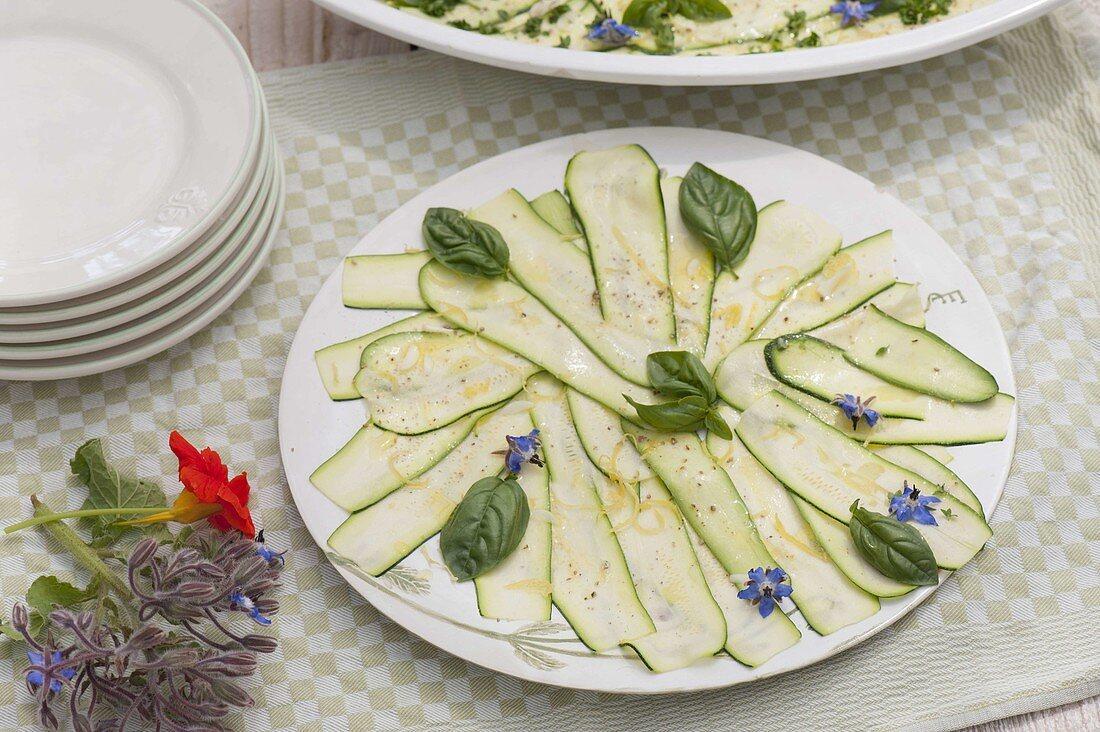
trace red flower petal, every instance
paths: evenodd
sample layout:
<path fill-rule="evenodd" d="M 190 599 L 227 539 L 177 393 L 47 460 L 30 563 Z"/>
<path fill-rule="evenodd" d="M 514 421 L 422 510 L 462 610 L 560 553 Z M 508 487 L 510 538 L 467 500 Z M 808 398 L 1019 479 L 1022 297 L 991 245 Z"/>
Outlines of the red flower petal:
<path fill-rule="evenodd" d="M 195 493 L 205 502 L 213 502 L 216 491 L 210 491 L 210 485 L 224 486 L 228 480 L 228 471 L 218 453 L 206 447 L 200 452 L 177 431 L 173 431 L 170 436 L 169 444 L 179 463 L 179 477 L 185 488 Z"/>
<path fill-rule="evenodd" d="M 221 489 L 217 495 L 217 501 L 222 507 L 221 513 L 208 517 L 209 523 L 220 531 L 227 531 L 231 528 L 239 530 L 248 538 L 254 538 L 256 531 L 247 504 L 250 489 L 245 472 L 241 473 Z"/>

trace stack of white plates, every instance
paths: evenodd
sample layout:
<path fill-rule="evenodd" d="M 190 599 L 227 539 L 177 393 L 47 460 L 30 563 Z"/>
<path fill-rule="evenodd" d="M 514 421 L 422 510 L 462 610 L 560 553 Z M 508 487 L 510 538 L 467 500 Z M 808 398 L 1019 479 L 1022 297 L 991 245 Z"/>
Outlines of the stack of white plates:
<path fill-rule="evenodd" d="M 242 48 L 225 26 L 195 0 L 0 0 L 0 289 L 0 378 L 16 380 L 56 379 L 97 373 L 134 363 L 176 344 L 211 322 L 241 294 L 265 262 L 283 215 L 283 173 L 268 126 L 261 88 Z"/>

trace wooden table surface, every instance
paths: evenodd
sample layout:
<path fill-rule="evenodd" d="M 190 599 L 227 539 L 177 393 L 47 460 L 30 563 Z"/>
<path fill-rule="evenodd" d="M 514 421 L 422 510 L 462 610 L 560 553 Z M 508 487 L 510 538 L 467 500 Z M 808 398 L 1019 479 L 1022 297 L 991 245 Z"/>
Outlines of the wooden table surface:
<path fill-rule="evenodd" d="M 409 45 L 354 24 L 323 10 L 308 0 L 200 0 L 221 17 L 237 36 L 250 55 L 255 68 L 260 71 L 375 55 L 410 51 Z M 1100 732 L 1100 696 L 1080 702 L 969 728 L 966 732 Z"/>

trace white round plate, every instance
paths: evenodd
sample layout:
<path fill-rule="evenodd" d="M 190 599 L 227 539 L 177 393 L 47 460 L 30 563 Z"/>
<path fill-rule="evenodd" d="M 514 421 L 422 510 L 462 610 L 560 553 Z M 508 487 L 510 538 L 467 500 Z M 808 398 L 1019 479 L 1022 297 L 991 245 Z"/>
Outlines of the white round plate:
<path fill-rule="evenodd" d="M 26 326 L 39 326 L 69 322 L 116 310 L 155 293 L 159 293 L 216 255 L 240 224 L 247 213 L 266 197 L 266 193 L 260 190 L 269 181 L 268 166 L 278 157 L 272 152 L 271 133 L 266 121 L 266 110 L 261 131 L 261 151 L 249 173 L 248 183 L 242 188 L 219 221 L 182 252 L 165 262 L 121 284 L 80 297 L 46 304 L 12 308 L 0 308 L 0 331 L 9 331 L 0 337 L 0 343 L 18 342 L 8 337 L 10 331 Z"/>
<path fill-rule="evenodd" d="M 242 251 L 250 252 L 249 256 L 241 257 L 230 270 L 221 288 L 184 310 L 174 311 L 170 322 L 157 320 L 158 328 L 120 344 L 87 354 L 46 360 L 0 360 L 0 379 L 14 381 L 40 381 L 72 378 L 96 374 L 127 366 L 157 354 L 186 339 L 205 327 L 231 306 L 250 284 L 265 264 L 281 226 L 285 204 L 284 175 L 281 164 L 276 166 L 274 183 L 261 219 Z"/>
<path fill-rule="evenodd" d="M 952 303 L 933 307 L 927 313 L 929 327 L 991 370 L 1004 392 L 1015 393 L 1008 350 L 993 310 L 975 278 L 940 237 L 913 212 L 863 178 L 827 160 L 781 144 L 732 133 L 686 128 L 628 128 L 564 137 L 512 151 L 467 168 L 411 200 L 375 227 L 351 252 L 355 254 L 399 252 L 408 241 L 417 241 L 424 211 L 433 205 L 468 209 L 512 185 L 528 197 L 560 186 L 567 162 L 578 151 L 631 143 L 641 144 L 670 175 L 682 174 L 698 159 L 749 188 L 759 206 L 782 198 L 812 208 L 840 228 L 848 244 L 885 229 L 893 229 L 898 248 L 898 278 L 919 284 L 923 296 Z M 752 670 L 723 655 L 674 672 L 655 674 L 626 652 L 592 655 L 568 629 L 549 637 L 525 633 L 523 623 L 481 619 L 472 583 L 456 584 L 441 563 L 435 537 L 380 579 L 368 577 L 334 560 L 338 570 L 363 597 L 396 622 L 440 648 L 481 666 L 533 681 L 608 692 L 657 693 L 723 687 L 799 668 L 833 655 L 888 626 L 930 595 L 934 588 L 919 589 L 905 597 L 882 601 L 882 610 L 873 617 L 823 638 L 808 628 L 797 612 L 792 616 L 804 634 L 801 642 Z M 312 356 L 318 348 L 369 332 L 408 313 L 397 311 L 363 311 L 342 307 L 339 271 L 324 284 L 301 323 L 291 348 L 281 388 L 279 430 L 282 461 L 292 495 L 308 530 L 321 548 L 347 514 L 323 497 L 309 482 L 309 474 L 343 444 L 362 424 L 366 415 L 362 402 L 331 402 L 323 389 Z M 1005 441 L 954 449 L 951 467 L 972 488 L 990 515 L 1007 479 L 1015 442 L 1015 419 Z M 519 647 L 538 649 L 552 664 L 531 665 L 514 652 Z M 555 609 L 554 623 L 565 623 Z"/>
<path fill-rule="evenodd" d="M 457 29 L 385 4 L 382 0 L 313 0 L 319 4 L 344 17 L 398 39 L 445 54 L 507 69 L 564 78 L 656 85 L 736 85 L 807 80 L 891 67 L 943 54 L 980 41 L 1032 20 L 1068 0 L 993 0 L 988 5 L 948 19 L 886 37 L 784 52 L 710 57 L 663 56 L 593 52 L 546 47 Z"/>
<path fill-rule="evenodd" d="M 264 155 L 257 172 L 261 185 L 249 205 L 242 207 L 242 216 L 235 227 L 224 235 L 208 257 L 189 270 L 174 272 L 170 280 L 147 296 L 112 309 L 77 318 L 54 323 L 8 326 L 0 325 L 0 359 L 24 360 L 60 357 L 95 351 L 131 340 L 176 318 L 180 309 L 194 306 L 224 285 L 239 264 L 249 259 L 256 245 L 255 232 L 265 228 L 277 202 L 271 196 L 277 174 L 274 167 L 280 163 L 271 148 Z"/>
<path fill-rule="evenodd" d="M 116 285 L 175 256 L 218 221 L 249 178 L 260 149 L 261 112 L 258 84 L 239 42 L 211 12 L 192 0 L 0 0 L 0 94 L 5 111 L 0 118 L 0 287 L 0 307 L 26 306 L 76 297 Z"/>

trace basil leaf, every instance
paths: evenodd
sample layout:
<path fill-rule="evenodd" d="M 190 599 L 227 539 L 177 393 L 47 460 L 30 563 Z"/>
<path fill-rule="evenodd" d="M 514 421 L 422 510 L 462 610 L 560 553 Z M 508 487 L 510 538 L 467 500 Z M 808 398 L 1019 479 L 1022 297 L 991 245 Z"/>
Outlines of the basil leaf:
<path fill-rule="evenodd" d="M 674 0 L 633 0 L 624 11 L 622 22 L 627 25 L 640 28 L 654 28 L 663 16 L 671 14 Z"/>
<path fill-rule="evenodd" d="M 155 484 L 121 475 L 109 465 L 103 451 L 102 441 L 94 438 L 78 448 L 70 464 L 71 471 L 88 487 L 88 496 L 82 505 L 81 509 L 167 507 L 164 492 Z M 106 515 L 89 519 L 92 523 L 93 544 L 105 547 L 122 535 L 129 528 L 113 525 L 120 519 L 119 515 Z"/>
<path fill-rule="evenodd" d="M 719 437 L 726 440 L 731 440 L 733 436 L 730 428 L 724 418 L 714 408 L 707 411 L 704 421 L 706 429 L 715 434 Z"/>
<path fill-rule="evenodd" d="M 664 351 L 649 354 L 647 358 L 647 373 L 651 386 L 659 392 L 671 397 L 702 396 L 709 405 L 718 397 L 711 375 L 697 356 L 685 351 Z"/>
<path fill-rule="evenodd" d="M 524 535 L 530 516 L 529 504 L 525 493 L 515 480 L 490 477 L 476 481 L 451 515 L 440 534 L 440 548 L 445 563 L 459 582 L 471 579 L 490 571 L 515 550 Z"/>
<path fill-rule="evenodd" d="M 640 404 L 624 394 L 624 398 L 635 408 L 640 419 L 647 425 L 657 430 L 667 432 L 681 432 L 697 430 L 703 427 L 709 404 L 700 396 L 686 396 L 674 402 L 652 405 Z"/>
<path fill-rule="evenodd" d="M 697 162 L 692 165 L 684 179 L 679 190 L 679 207 L 686 226 L 701 239 L 714 254 L 718 267 L 731 269 L 744 259 L 755 235 L 757 223 L 757 210 L 752 196 L 740 185 Z"/>
<path fill-rule="evenodd" d="M 732 18 L 731 10 L 720 0 L 679 0 L 674 12 L 689 19 L 700 21 L 711 21 Z"/>
<path fill-rule="evenodd" d="M 656 28 L 663 17 L 676 14 L 697 21 L 710 21 L 731 18 L 731 12 L 721 0 L 633 0 L 624 12 L 622 22 L 630 26 L 645 28 Z"/>
<path fill-rule="evenodd" d="M 422 224 L 422 235 L 431 254 L 444 265 L 451 269 L 467 275 L 485 278 L 501 276 L 507 271 L 509 259 L 509 249 L 498 231 L 490 225 L 468 219 L 462 212 L 449 208 L 432 208 L 427 211 Z"/>
<path fill-rule="evenodd" d="M 882 574 L 899 582 L 916 585 L 934 585 L 938 583 L 938 569 L 932 550 L 917 529 L 892 517 L 871 512 L 860 507 L 857 500 L 852 506 L 852 516 L 849 526 L 851 536 L 860 554 Z"/>

